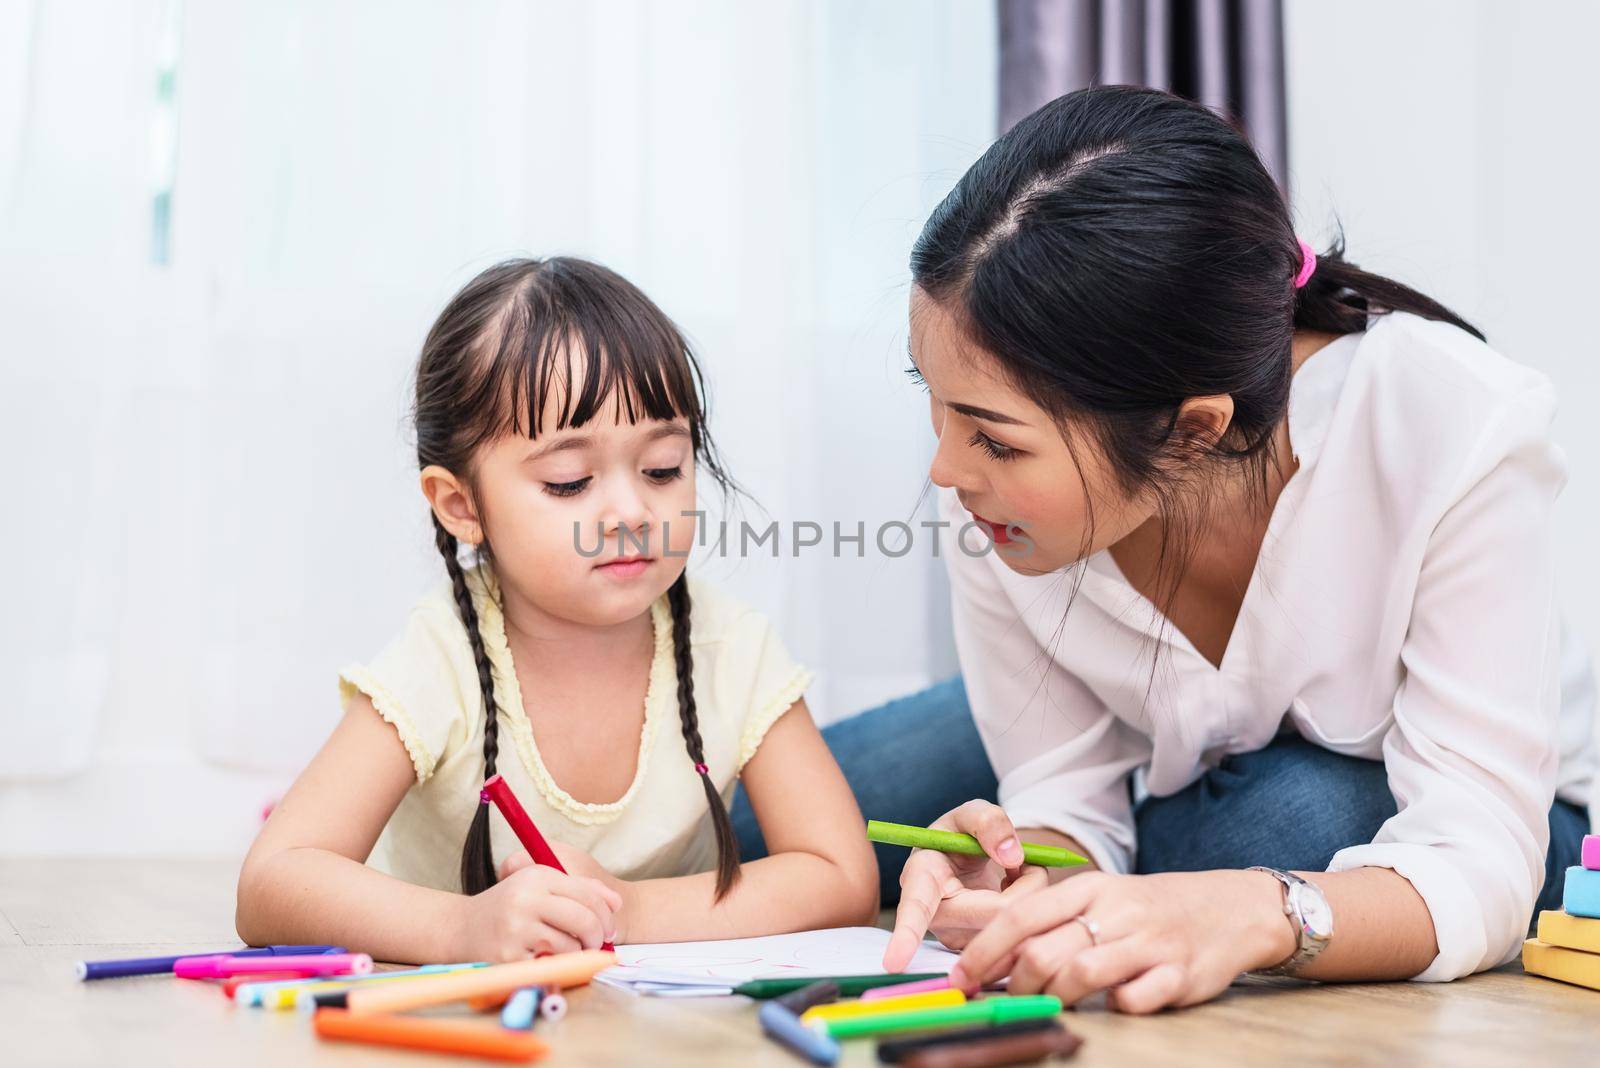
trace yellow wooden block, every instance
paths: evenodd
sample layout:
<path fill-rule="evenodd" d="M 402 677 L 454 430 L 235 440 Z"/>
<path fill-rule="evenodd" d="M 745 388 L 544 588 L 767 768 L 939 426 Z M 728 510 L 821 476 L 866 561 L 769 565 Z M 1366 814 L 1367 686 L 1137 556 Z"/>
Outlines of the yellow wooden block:
<path fill-rule="evenodd" d="M 1588 953 L 1547 944 L 1538 939 L 1526 939 L 1523 946 L 1522 961 L 1526 972 L 1594 989 L 1600 990 L 1600 954 Z"/>
<path fill-rule="evenodd" d="M 1537 928 L 1537 940 L 1547 944 L 1592 953 L 1600 953 L 1600 919 L 1576 917 L 1555 909 L 1540 912 Z"/>

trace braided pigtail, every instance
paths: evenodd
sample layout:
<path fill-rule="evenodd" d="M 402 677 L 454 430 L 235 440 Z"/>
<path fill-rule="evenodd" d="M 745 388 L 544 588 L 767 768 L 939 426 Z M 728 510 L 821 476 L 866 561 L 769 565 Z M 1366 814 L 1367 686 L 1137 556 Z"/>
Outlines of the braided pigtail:
<path fill-rule="evenodd" d="M 682 731 L 688 753 L 704 788 L 715 834 L 718 856 L 715 898 L 721 901 L 740 874 L 737 840 L 726 807 L 709 774 L 699 729 L 692 674 L 693 659 L 690 638 L 691 605 L 686 573 L 679 576 L 668 592 L 678 685 L 678 701 Z"/>
<path fill-rule="evenodd" d="M 436 543 L 450 577 L 458 612 L 467 632 L 476 667 L 486 717 L 484 739 L 485 780 L 496 774 L 498 743 L 498 719 L 491 664 L 480 632 L 478 617 L 464 571 L 459 562 L 457 540 L 434 516 Z M 479 803 L 469 827 L 461 855 L 460 875 L 463 893 L 476 894 L 495 884 L 496 880 L 490 835 L 488 804 Z"/>

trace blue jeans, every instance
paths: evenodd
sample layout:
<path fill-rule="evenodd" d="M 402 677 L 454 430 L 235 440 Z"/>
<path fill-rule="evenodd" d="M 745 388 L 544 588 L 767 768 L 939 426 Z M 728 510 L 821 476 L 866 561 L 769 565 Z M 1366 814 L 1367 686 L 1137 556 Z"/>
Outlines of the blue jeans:
<path fill-rule="evenodd" d="M 1287 870 L 1321 871 L 1339 849 L 1368 842 L 1397 810 L 1382 762 L 1339 755 L 1289 733 L 1256 752 L 1232 755 L 1174 796 L 1146 798 L 1135 810 L 1137 839 L 1136 870 L 1141 873 L 1237 868 L 1260 864 Z M 997 783 L 974 724 L 959 676 L 825 728 L 823 734 L 867 818 L 925 825 L 968 799 L 996 800 Z M 1557 799 L 1550 810 L 1550 846 L 1537 910 L 1559 909 L 1565 868 L 1579 862 L 1581 839 L 1590 826 L 1586 812 L 1578 806 Z M 744 861 L 766 855 L 759 828 L 741 789 L 731 810 Z M 908 851 L 880 844 L 876 847 L 883 905 L 899 901 L 898 876 Z"/>

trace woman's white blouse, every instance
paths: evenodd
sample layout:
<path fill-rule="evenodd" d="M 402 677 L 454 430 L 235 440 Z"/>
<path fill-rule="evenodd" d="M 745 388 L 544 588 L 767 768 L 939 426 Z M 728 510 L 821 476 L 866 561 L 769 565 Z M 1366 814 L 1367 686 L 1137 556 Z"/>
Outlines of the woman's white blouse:
<path fill-rule="evenodd" d="M 1299 467 L 1281 493 L 1220 669 L 1213 666 L 1128 583 L 1105 551 L 1062 573 L 1022 578 L 991 553 L 971 555 L 983 538 L 956 530 L 971 520 L 948 490 L 940 494 L 958 650 L 975 719 L 1000 781 L 1000 800 L 1018 827 L 1047 827 L 1076 838 L 1105 871 L 1130 871 L 1135 845 L 1132 786 L 1160 797 L 1178 792 L 1226 755 L 1259 750 L 1288 728 L 1335 752 L 1384 761 L 1398 810 L 1369 843 L 1354 843 L 1334 856 L 1329 871 L 1382 866 L 1407 877 L 1430 909 L 1440 952 L 1418 979 L 1446 980 L 1497 965 L 1517 952 L 1544 876 L 1552 795 L 1587 806 L 1593 771 L 1593 684 L 1587 654 L 1572 640 L 1564 653 L 1550 538 L 1552 505 L 1565 480 L 1564 457 L 1548 436 L 1556 399 L 1548 381 L 1451 326 L 1396 313 L 1315 353 L 1293 378 L 1288 429 Z"/>

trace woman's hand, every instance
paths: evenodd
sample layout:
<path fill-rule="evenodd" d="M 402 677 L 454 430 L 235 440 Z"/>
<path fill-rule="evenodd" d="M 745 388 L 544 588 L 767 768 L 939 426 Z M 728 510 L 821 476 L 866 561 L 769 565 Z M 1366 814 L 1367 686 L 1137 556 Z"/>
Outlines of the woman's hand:
<path fill-rule="evenodd" d="M 952 984 L 970 991 L 1009 975 L 1009 993 L 1050 993 L 1070 1004 L 1098 990 L 1108 990 L 1111 1004 L 1122 1012 L 1141 1013 L 1208 1000 L 1223 990 L 1241 973 L 1282 963 L 1296 950 L 1295 936 L 1282 910 L 1282 886 L 1266 872 L 1210 871 L 1133 876 L 1084 873 L 1009 903 L 985 929 L 972 937 L 951 975 Z"/>
<path fill-rule="evenodd" d="M 1021 843 L 1005 811 L 992 803 L 974 800 L 954 809 L 932 824 L 934 828 L 972 834 L 986 850 L 986 856 L 977 857 L 914 849 L 899 878 L 902 891 L 894 932 L 885 953 L 884 966 L 890 972 L 905 970 L 929 929 L 949 948 L 959 949 L 998 915 L 1008 903 L 1047 885 L 1043 869 L 1024 865 Z"/>
<path fill-rule="evenodd" d="M 599 948 L 605 941 L 613 941 L 622 896 L 599 880 L 530 864 L 524 852 L 522 864 L 513 863 L 514 857 L 502 862 L 500 882 L 479 894 L 462 898 L 458 940 L 461 947 L 457 960 L 513 961 L 540 955 Z"/>

